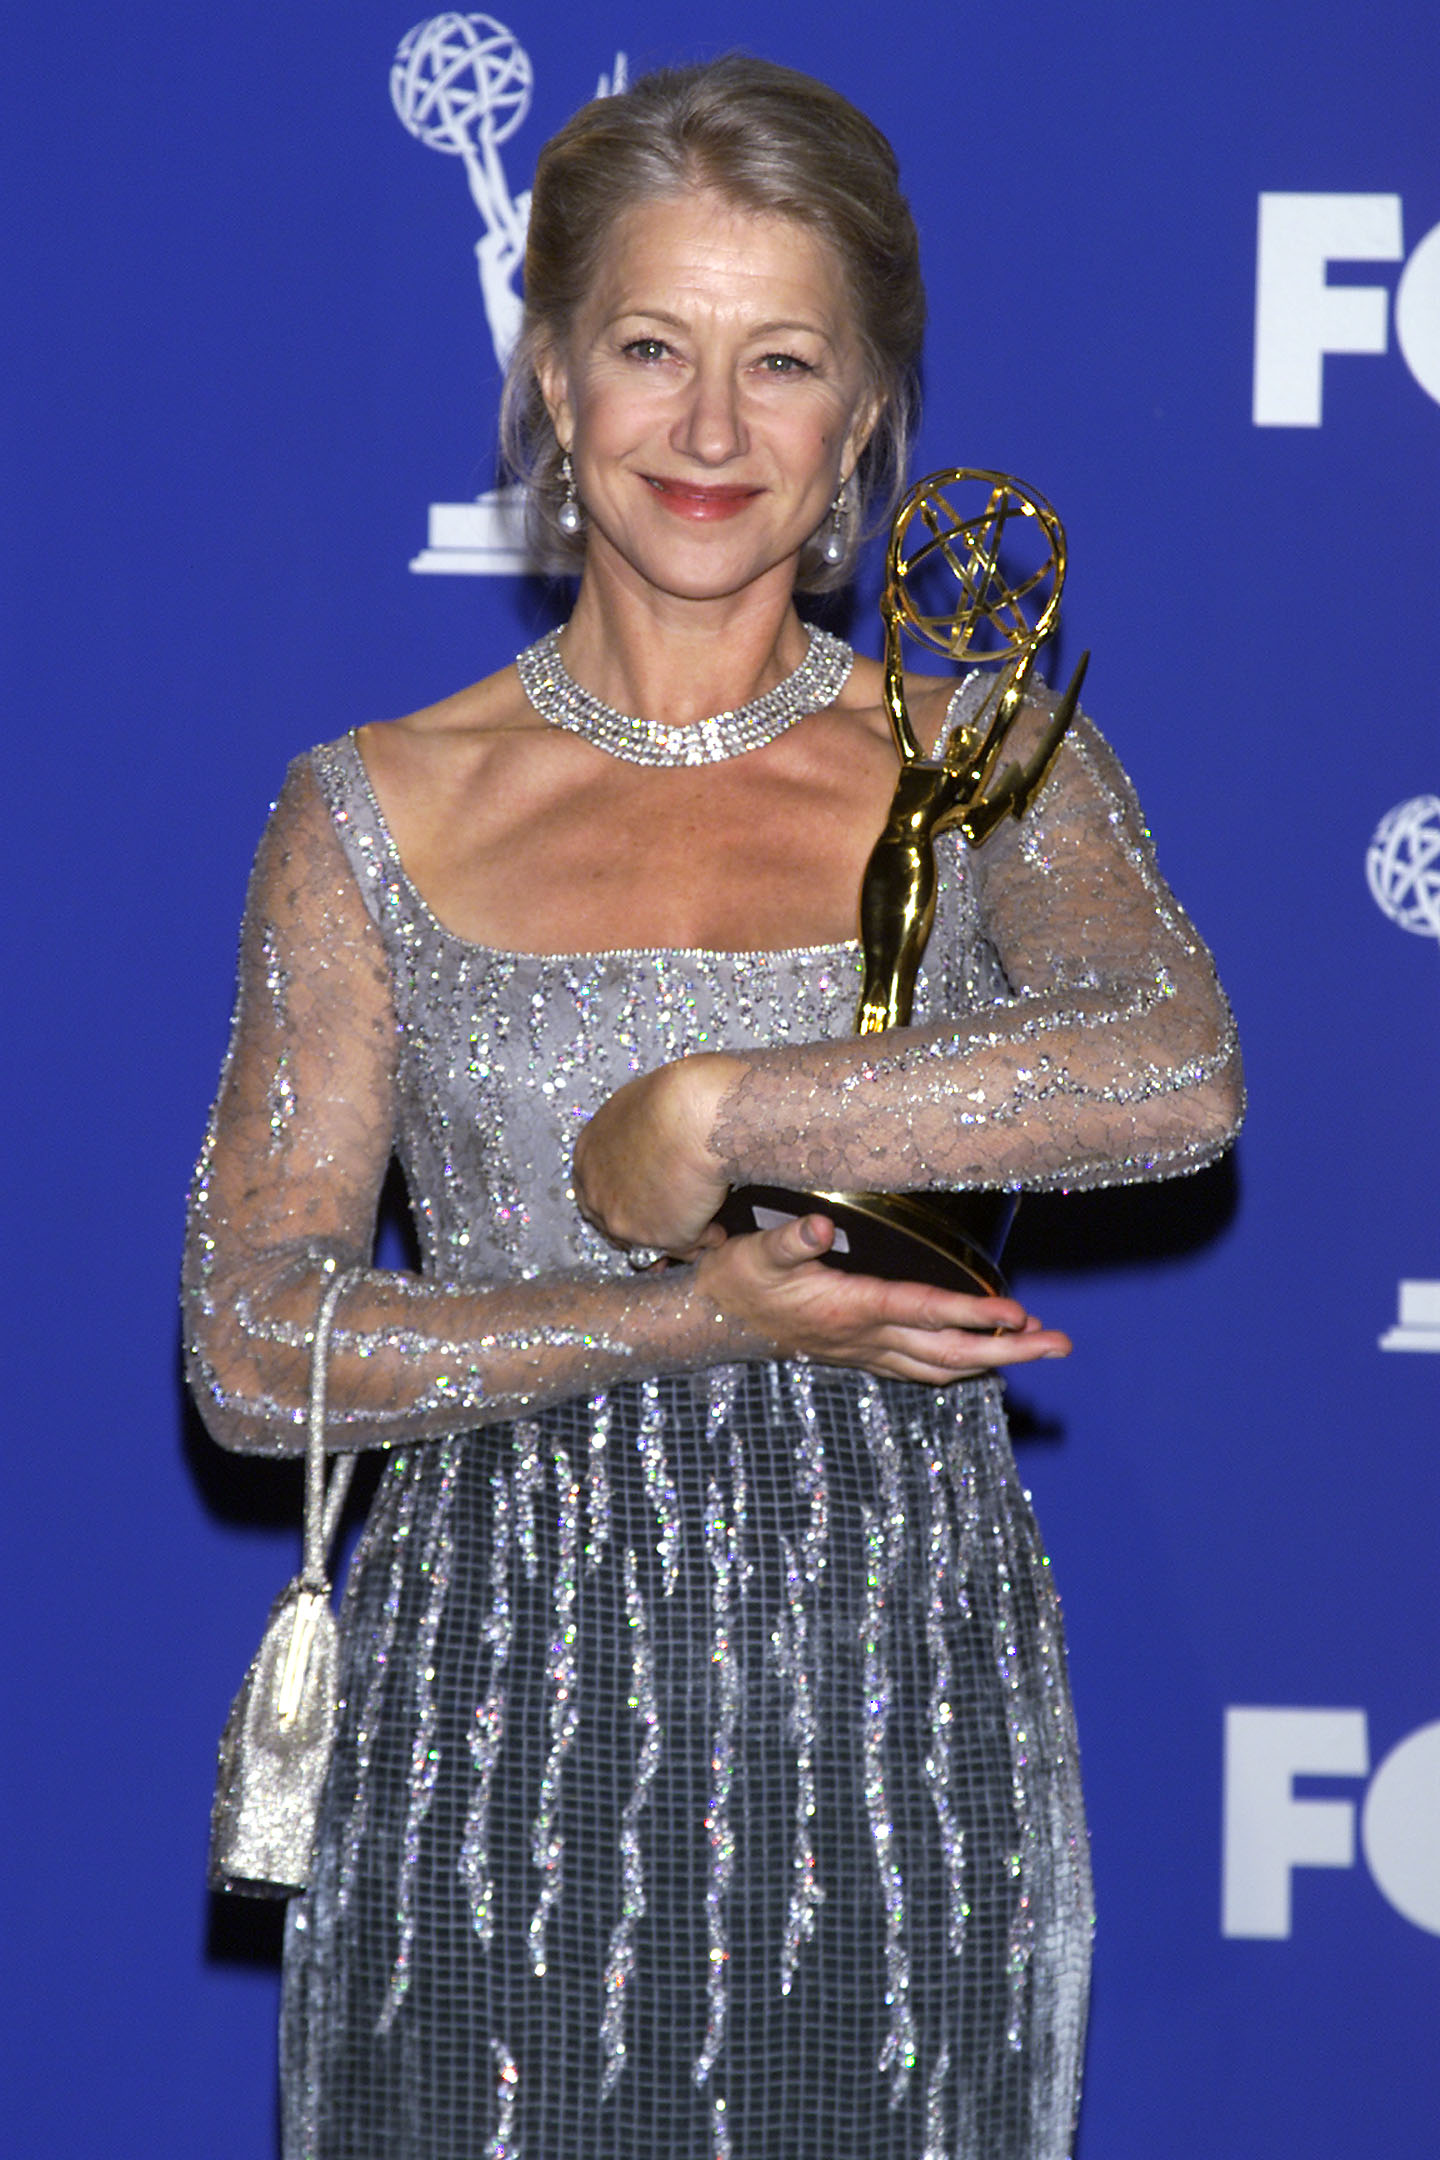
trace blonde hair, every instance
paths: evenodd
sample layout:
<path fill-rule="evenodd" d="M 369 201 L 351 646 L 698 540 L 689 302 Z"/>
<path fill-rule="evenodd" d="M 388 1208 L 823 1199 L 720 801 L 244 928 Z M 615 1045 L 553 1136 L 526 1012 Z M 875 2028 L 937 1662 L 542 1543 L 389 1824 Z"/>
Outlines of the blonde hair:
<path fill-rule="evenodd" d="M 706 65 L 649 72 L 623 93 L 589 102 L 544 146 L 536 168 L 525 264 L 525 317 L 507 372 L 501 408 L 501 445 L 508 468 L 528 487 L 531 544 L 544 568 L 574 572 L 583 563 L 584 537 L 564 534 L 554 515 L 562 500 L 561 454 L 539 387 L 536 361 L 562 344 L 592 284 L 616 220 L 634 206 L 700 188 L 712 189 L 743 211 L 791 219 L 829 242 L 841 266 L 878 414 L 851 485 L 844 560 L 826 565 L 813 542 L 802 552 L 797 585 L 816 592 L 845 583 L 867 518 L 888 512 L 900 494 L 916 402 L 915 373 L 926 315 L 917 236 L 890 144 L 878 128 L 835 90 L 802 73 L 742 54 L 732 54 Z"/>

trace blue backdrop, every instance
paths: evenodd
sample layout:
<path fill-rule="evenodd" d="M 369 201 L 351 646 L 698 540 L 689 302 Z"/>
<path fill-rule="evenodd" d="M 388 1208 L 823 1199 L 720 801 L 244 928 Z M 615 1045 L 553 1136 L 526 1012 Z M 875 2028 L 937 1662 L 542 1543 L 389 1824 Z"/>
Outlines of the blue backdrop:
<path fill-rule="evenodd" d="M 1440 21 L 1430 0 L 1060 4 L 969 14 L 750 0 L 634 1 L 566 13 L 500 0 L 534 75 L 531 102 L 491 110 L 490 208 L 391 108 L 387 71 L 412 14 L 395 0 L 294 0 L 272 11 L 79 1 L 10 26 L 5 76 L 4 365 L 11 1221 L 4 1592 L 7 2123 L 16 2152 L 250 2160 L 274 2152 L 275 1915 L 207 1905 L 202 1866 L 215 1737 L 271 1596 L 294 1563 L 297 1487 L 288 1471 L 221 1458 L 186 1415 L 177 1386 L 174 1288 L 184 1187 L 223 1045 L 236 928 L 251 847 L 290 755 L 361 720 L 409 709 L 503 663 L 557 604 L 539 585 L 459 560 L 494 524 L 464 505 L 491 485 L 504 262 L 482 293 L 474 247 L 527 184 L 537 146 L 606 72 L 741 45 L 826 74 L 895 138 L 920 221 L 934 306 L 919 468 L 968 461 L 1032 478 L 1065 516 L 1073 560 L 1061 664 L 1092 646 L 1088 699 L 1141 787 L 1168 873 L 1215 946 L 1245 1040 L 1254 1108 L 1236 1163 L 1172 1190 L 1030 1207 L 1020 1239 L 1026 1290 L 1079 1348 L 1016 1386 L 1023 1457 L 1066 1598 L 1102 1905 L 1083 2160 L 1432 2158 L 1440 2109 L 1440 1766 L 1437 1125 L 1440 1030 L 1440 701 L 1434 683 L 1440 370 Z M 875 647 L 872 574 L 853 627 Z"/>

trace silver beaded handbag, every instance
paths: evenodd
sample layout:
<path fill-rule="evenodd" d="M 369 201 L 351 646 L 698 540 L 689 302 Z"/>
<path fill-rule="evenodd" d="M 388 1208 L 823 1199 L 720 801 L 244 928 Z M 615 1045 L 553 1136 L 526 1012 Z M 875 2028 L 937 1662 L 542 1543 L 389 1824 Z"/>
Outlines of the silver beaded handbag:
<path fill-rule="evenodd" d="M 352 1476 L 353 1456 L 338 1456 L 327 1485 L 324 1441 L 329 1340 L 338 1298 L 356 1277 L 341 1274 L 327 1286 L 317 1317 L 310 1365 L 302 1570 L 280 1594 L 222 1733 L 211 1823 L 208 1880 L 213 1891 L 285 1898 L 307 1887 L 320 1797 L 333 1746 L 337 1708 L 339 1638 L 328 1575 L 328 1556 Z"/>

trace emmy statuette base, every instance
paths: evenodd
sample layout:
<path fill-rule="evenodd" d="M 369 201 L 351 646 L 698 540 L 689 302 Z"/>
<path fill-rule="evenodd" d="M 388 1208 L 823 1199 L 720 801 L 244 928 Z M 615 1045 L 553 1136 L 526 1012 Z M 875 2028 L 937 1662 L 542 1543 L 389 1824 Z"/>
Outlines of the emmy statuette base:
<path fill-rule="evenodd" d="M 732 1235 L 772 1228 L 810 1213 L 822 1214 L 835 1224 L 836 1240 L 825 1261 L 843 1271 L 918 1282 L 974 1296 L 1009 1296 L 1008 1286 L 998 1264 L 1019 1200 L 1010 1192 L 961 1193 L 935 1192 L 897 1193 L 802 1191 L 763 1184 L 733 1188 L 715 1219 Z"/>

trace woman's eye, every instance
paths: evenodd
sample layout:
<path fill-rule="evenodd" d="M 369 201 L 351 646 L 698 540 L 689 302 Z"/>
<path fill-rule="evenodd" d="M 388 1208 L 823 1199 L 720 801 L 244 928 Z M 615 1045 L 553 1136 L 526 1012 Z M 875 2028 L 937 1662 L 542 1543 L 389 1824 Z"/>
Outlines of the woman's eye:
<path fill-rule="evenodd" d="M 638 338 L 628 342 L 623 348 L 625 354 L 643 362 L 658 361 L 666 356 L 668 348 L 663 341 L 653 338 Z"/>
<path fill-rule="evenodd" d="M 805 374 L 812 372 L 810 365 L 796 354 L 781 352 L 764 354 L 759 364 L 763 372 L 776 375 Z"/>

